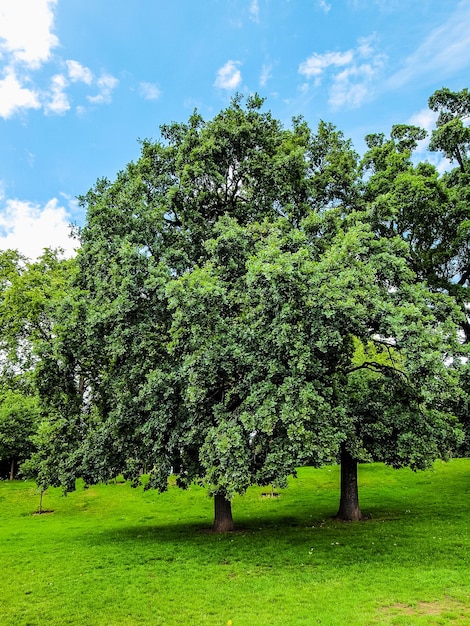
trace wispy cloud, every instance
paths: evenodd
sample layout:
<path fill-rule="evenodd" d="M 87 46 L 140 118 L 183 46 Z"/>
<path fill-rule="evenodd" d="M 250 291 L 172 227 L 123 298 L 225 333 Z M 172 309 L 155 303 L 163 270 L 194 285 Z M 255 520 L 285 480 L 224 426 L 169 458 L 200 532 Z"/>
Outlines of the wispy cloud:
<path fill-rule="evenodd" d="M 242 83 L 242 76 L 240 71 L 238 68 L 241 62 L 230 60 L 217 71 L 217 75 L 214 84 L 216 87 L 227 90 L 232 90 L 237 88 Z"/>
<path fill-rule="evenodd" d="M 263 64 L 259 80 L 259 83 L 261 87 L 265 87 L 269 79 L 271 78 L 272 64 Z"/>
<path fill-rule="evenodd" d="M 328 14 L 332 7 L 332 5 L 327 3 L 326 0 L 318 0 L 318 7 L 327 14 Z"/>
<path fill-rule="evenodd" d="M 427 108 L 421 110 L 414 114 L 409 118 L 408 123 L 412 125 L 418 126 L 424 129 L 429 133 L 435 128 L 436 122 L 438 117 L 438 113 Z"/>
<path fill-rule="evenodd" d="M 387 83 L 387 88 L 397 88 L 414 80 L 421 76 L 432 76 L 434 82 L 442 77 L 447 79 L 453 73 L 468 67 L 470 54 L 470 1 L 461 1 L 445 23 L 434 29 L 418 47 L 405 61 L 402 68 L 390 77 Z"/>
<path fill-rule="evenodd" d="M 66 64 L 68 71 L 68 77 L 71 82 L 82 82 L 88 85 L 91 85 L 93 81 L 93 73 L 89 68 L 82 65 L 76 60 L 67 60 Z"/>
<path fill-rule="evenodd" d="M 376 49 L 376 40 L 375 35 L 367 38 L 360 39 L 356 48 L 343 51 L 330 51 L 323 53 L 314 53 L 299 65 L 299 73 L 308 80 L 312 80 L 317 88 L 324 81 L 328 82 L 329 104 L 335 108 L 345 107 L 356 108 L 373 97 L 373 87 L 374 83 L 384 67 L 386 57 Z M 309 88 L 309 83 L 304 83 L 300 88 L 304 91 Z"/>
<path fill-rule="evenodd" d="M 314 53 L 305 61 L 300 64 L 299 69 L 299 73 L 305 76 L 306 78 L 319 77 L 323 74 L 325 70 L 332 66 L 337 67 L 348 65 L 353 61 L 354 53 L 351 49 L 345 52 L 327 52 L 323 54 Z"/>
<path fill-rule="evenodd" d="M 251 20 L 257 23 L 259 22 L 259 12 L 260 12 L 258 0 L 251 0 L 250 9 L 249 8 L 250 18 Z"/>
<path fill-rule="evenodd" d="M 44 109 L 47 114 L 54 114 L 61 115 L 67 112 L 71 108 L 69 100 L 65 91 L 68 83 L 65 77 L 59 74 L 52 77 L 52 84 L 50 92 L 50 99 L 44 103 Z"/>
<path fill-rule="evenodd" d="M 139 94 L 146 100 L 157 100 L 161 96 L 161 92 L 159 88 L 156 84 L 147 82 L 141 82 L 139 85 Z"/>
<path fill-rule="evenodd" d="M 111 102 L 112 96 L 112 92 L 117 86 L 119 82 L 116 78 L 109 74 L 104 73 L 96 80 L 96 84 L 99 90 L 98 94 L 94 96 L 88 96 L 87 98 L 91 103 L 96 104 L 102 104 Z"/>

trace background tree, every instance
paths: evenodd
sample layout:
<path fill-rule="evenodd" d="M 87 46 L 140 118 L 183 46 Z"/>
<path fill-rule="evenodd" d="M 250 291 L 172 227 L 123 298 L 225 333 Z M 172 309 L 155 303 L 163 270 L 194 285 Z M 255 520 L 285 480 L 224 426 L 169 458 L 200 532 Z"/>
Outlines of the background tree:
<path fill-rule="evenodd" d="M 407 260 L 418 281 L 425 281 L 432 290 L 449 294 L 460 309 L 460 325 L 463 340 L 467 345 L 470 340 L 470 327 L 468 315 L 470 264 L 469 265 L 470 181 L 468 167 L 470 131 L 466 122 L 470 111 L 468 89 L 456 93 L 444 88 L 435 92 L 429 99 L 429 107 L 439 114 L 436 128 L 431 135 L 430 150 L 441 152 L 458 166 L 440 175 L 435 167 L 426 162 L 415 163 L 411 152 L 426 135 L 424 130 L 405 125 L 393 126 L 389 140 L 383 135 L 372 135 L 367 138 L 369 149 L 362 162 L 369 176 L 365 188 L 365 198 L 372 208 L 373 228 L 385 237 L 400 236 L 408 247 Z M 469 438 L 468 403 L 461 394 L 467 386 L 468 374 L 464 371 L 467 366 L 462 362 L 458 365 L 462 374 L 460 390 L 454 389 L 455 398 L 449 398 L 449 410 L 459 415 Z"/>
<path fill-rule="evenodd" d="M 38 398 L 7 390 L 0 398 L 0 461 L 8 464 L 9 477 L 10 481 L 15 478 L 19 465 L 30 457 L 34 449 L 33 436 L 37 431 L 39 419 Z"/>
<path fill-rule="evenodd" d="M 1 347 L 6 360 L 16 373 L 25 373 L 33 370 L 36 363 L 47 350 L 52 338 L 54 325 L 56 320 L 55 308 L 66 294 L 69 277 L 73 271 L 74 261 L 61 259 L 61 250 L 52 250 L 46 249 L 37 261 L 29 261 L 14 251 L 2 252 L 2 260 L 15 260 L 9 266 L 8 277 L 4 280 L 0 304 Z"/>
<path fill-rule="evenodd" d="M 32 442 L 42 418 L 50 417 L 41 402 L 44 390 L 58 394 L 66 379 L 63 374 L 52 382 L 45 374 L 44 364 L 55 358 L 54 346 L 58 336 L 61 322 L 59 309 L 70 295 L 69 290 L 69 281 L 74 269 L 74 261 L 62 259 L 60 250 L 46 250 L 37 261 L 29 261 L 14 251 L 5 251 L 0 256 L 0 266 L 3 270 L 3 279 L 0 303 L 0 316 L 2 367 L 1 380 L 3 401 L 1 410 L 5 429 L 9 429 L 8 448 L 15 451 L 15 459 L 25 460 L 35 448 Z"/>
<path fill-rule="evenodd" d="M 442 152 L 450 161 L 457 161 L 460 173 L 469 173 L 469 161 L 468 154 L 470 147 L 470 129 L 464 122 L 470 115 L 470 93 L 466 87 L 458 92 L 453 92 L 446 87 L 435 91 L 429 99 L 428 103 L 431 110 L 439 113 L 435 130 L 433 130 L 430 145 L 430 150 Z"/>
<path fill-rule="evenodd" d="M 458 425 L 443 401 L 454 392 L 456 384 L 455 372 L 444 364 L 447 356 L 459 352 L 455 325 L 460 317 L 451 300 L 446 295 L 433 293 L 425 283 L 417 281 L 407 262 L 408 247 L 400 237 L 383 237 L 371 230 L 369 217 L 361 211 L 337 222 L 337 232 L 321 255 L 314 276 L 320 282 L 311 284 L 311 293 L 318 305 L 316 320 L 323 320 L 324 328 L 349 348 L 332 360 L 329 379 L 335 390 L 334 405 L 341 416 L 341 500 L 338 515 L 339 519 L 360 519 L 357 485 L 357 462 L 367 460 L 381 461 L 395 466 L 422 467 L 456 447 L 460 437 Z"/>

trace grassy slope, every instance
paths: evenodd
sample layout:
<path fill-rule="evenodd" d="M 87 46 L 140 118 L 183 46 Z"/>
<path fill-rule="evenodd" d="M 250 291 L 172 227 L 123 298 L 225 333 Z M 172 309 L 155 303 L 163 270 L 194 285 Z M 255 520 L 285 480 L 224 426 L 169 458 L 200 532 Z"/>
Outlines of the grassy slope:
<path fill-rule="evenodd" d="M 219 536 L 206 532 L 212 517 L 212 501 L 196 486 L 184 493 L 174 488 L 162 495 L 121 484 L 94 487 L 62 497 L 59 490 L 49 490 L 44 496 L 44 507 L 55 511 L 41 516 L 31 514 L 39 504 L 34 483 L 0 483 L 0 563 L 3 576 L 0 592 L 0 622 L 1 626 L 64 625 L 226 625 L 231 619 L 234 626 L 291 625 L 470 624 L 470 460 L 455 460 L 448 464 L 436 463 L 435 471 L 415 474 L 407 470 L 394 471 L 379 465 L 360 466 L 360 494 L 362 512 L 373 514 L 371 520 L 355 524 L 339 523 L 330 519 L 337 509 L 339 468 L 301 469 L 298 478 L 277 498 L 263 498 L 258 487 L 234 501 L 233 510 L 239 532 Z"/>

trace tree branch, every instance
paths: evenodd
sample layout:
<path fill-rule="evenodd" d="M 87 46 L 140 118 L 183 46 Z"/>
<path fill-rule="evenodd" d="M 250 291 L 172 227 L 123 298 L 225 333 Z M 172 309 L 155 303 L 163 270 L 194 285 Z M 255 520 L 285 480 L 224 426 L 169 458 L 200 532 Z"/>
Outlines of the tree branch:
<path fill-rule="evenodd" d="M 356 371 L 363 369 L 368 369 L 375 372 L 394 374 L 398 374 L 407 379 L 407 375 L 402 371 L 393 366 L 386 365 L 371 361 L 366 361 L 360 365 L 346 370 L 345 374 L 350 374 Z"/>

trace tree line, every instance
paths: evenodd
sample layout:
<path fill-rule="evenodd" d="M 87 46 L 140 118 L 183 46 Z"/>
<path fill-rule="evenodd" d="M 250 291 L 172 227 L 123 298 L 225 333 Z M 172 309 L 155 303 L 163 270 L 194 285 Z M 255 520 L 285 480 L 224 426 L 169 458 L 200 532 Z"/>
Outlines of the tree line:
<path fill-rule="evenodd" d="M 314 132 L 300 116 L 287 129 L 269 113 L 260 96 L 237 97 L 209 122 L 196 111 L 187 122 L 162 125 L 160 140 L 142 140 L 140 157 L 111 180 L 101 179 L 80 200 L 87 222 L 75 232 L 80 244 L 75 259 L 63 260 L 59 251 L 48 250 L 33 263 L 12 250 L 0 253 L 1 400 L 0 409 L 0 455 L 12 477 L 20 460 L 25 475 L 34 476 L 41 490 L 53 485 L 72 491 L 78 477 L 90 485 L 122 475 L 136 486 L 146 473 L 145 488 L 166 489 L 171 472 L 182 489 L 197 481 L 214 496 L 214 530 L 232 530 L 231 499 L 252 485 L 284 485 L 300 465 L 342 464 L 338 519 L 361 520 L 357 482 L 357 463 L 379 460 L 397 468 L 426 469 L 434 460 L 468 452 L 469 326 L 470 130 L 465 122 L 470 112 L 470 92 L 440 89 L 431 96 L 428 106 L 439 115 L 428 145 L 451 162 L 443 175 L 428 161 L 417 162 L 414 152 L 427 133 L 414 125 L 394 125 L 389 134 L 368 134 L 362 158 L 338 129 L 322 120 Z"/>

